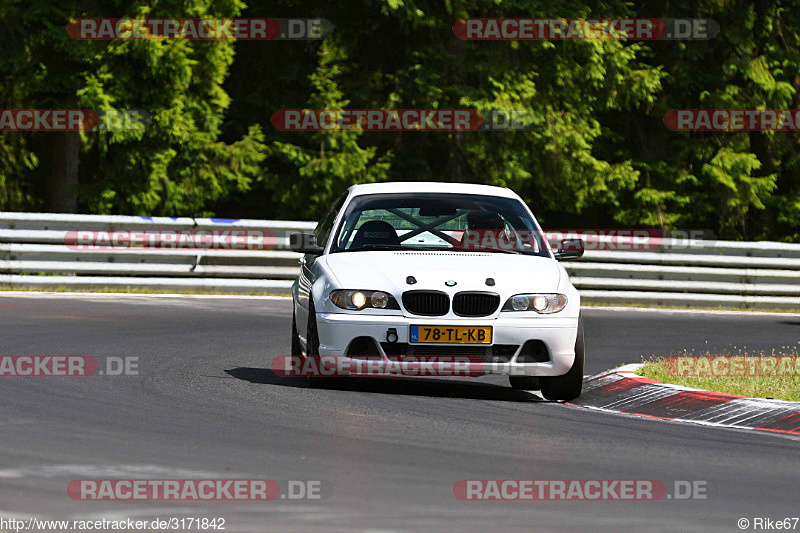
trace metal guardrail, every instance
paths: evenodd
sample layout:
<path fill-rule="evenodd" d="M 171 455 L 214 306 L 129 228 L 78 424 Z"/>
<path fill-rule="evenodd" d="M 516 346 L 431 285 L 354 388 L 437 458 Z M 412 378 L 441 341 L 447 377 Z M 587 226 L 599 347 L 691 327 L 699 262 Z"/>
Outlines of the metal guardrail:
<path fill-rule="evenodd" d="M 298 254 L 288 250 L 288 238 L 291 233 L 313 230 L 316 224 L 312 222 L 251 220 L 237 219 L 77 215 L 30 213 L 0 213 L 0 283 L 35 288 L 73 287 L 77 288 L 129 288 L 199 290 L 230 292 L 271 292 L 287 294 L 298 269 Z M 254 231 L 272 236 L 268 249 L 204 248 L 82 247 L 69 244 L 78 231 L 107 232 L 121 231 L 214 232 L 236 231 L 243 232 Z"/>
<path fill-rule="evenodd" d="M 25 213 L 0 213 L 0 283 L 30 288 L 146 288 L 162 290 L 210 290 L 224 292 L 265 292 L 288 294 L 291 282 L 298 272 L 298 254 L 288 250 L 288 238 L 291 233 L 313 231 L 315 222 L 80 215 Z M 661 305 L 673 307 L 736 307 L 759 309 L 800 311 L 800 244 L 769 242 L 743 242 L 666 239 L 649 239 L 641 250 L 624 236 L 610 241 L 599 237 L 585 237 L 587 248 L 583 260 L 563 263 L 585 302 L 594 304 Z M 190 232 L 258 231 L 272 235 L 268 249 L 144 248 L 81 248 L 68 244 L 77 230 L 94 231 L 128 230 Z M 563 236 L 559 233 L 547 234 L 553 243 Z"/>

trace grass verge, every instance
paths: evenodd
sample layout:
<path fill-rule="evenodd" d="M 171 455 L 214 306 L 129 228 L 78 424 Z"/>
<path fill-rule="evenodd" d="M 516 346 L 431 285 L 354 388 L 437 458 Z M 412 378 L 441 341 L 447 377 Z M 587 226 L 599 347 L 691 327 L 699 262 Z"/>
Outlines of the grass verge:
<path fill-rule="evenodd" d="M 797 347 L 785 347 L 790 349 L 787 353 L 757 354 L 749 354 L 743 351 L 736 354 L 684 354 L 641 361 L 647 364 L 638 370 L 636 374 L 656 381 L 716 392 L 746 397 L 776 399 L 791 401 L 800 401 L 800 358 Z"/>

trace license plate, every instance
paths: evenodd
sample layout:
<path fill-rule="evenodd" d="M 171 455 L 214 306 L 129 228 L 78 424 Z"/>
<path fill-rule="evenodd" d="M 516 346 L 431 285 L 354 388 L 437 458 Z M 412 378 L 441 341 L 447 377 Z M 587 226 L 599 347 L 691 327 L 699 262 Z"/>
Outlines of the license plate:
<path fill-rule="evenodd" d="M 492 327 L 454 326 L 423 326 L 411 325 L 409 343 L 444 343 L 467 344 L 492 344 Z"/>

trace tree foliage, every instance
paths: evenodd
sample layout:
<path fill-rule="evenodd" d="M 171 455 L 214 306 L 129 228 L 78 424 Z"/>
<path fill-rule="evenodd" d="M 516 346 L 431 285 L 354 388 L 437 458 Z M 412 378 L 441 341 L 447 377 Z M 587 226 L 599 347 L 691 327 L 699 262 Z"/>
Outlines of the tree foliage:
<path fill-rule="evenodd" d="M 0 4 L 2 97 L 6 108 L 65 107 L 145 109 L 152 119 L 143 131 L 92 132 L 82 135 L 77 193 L 79 209 L 86 212 L 313 219 L 350 184 L 390 180 L 476 182 L 512 187 L 525 198 L 547 227 L 635 227 L 709 229 L 726 238 L 800 240 L 800 135 L 789 132 L 677 132 L 666 129 L 662 118 L 669 109 L 800 109 L 800 11 L 788 0 L 691 0 L 676 5 L 653 2 L 502 0 L 342 0 L 335 2 L 283 0 L 245 5 L 237 0 L 63 1 L 56 6 L 42 0 L 6 0 Z M 63 30 L 68 20 L 79 17 L 324 17 L 334 23 L 334 34 L 324 41 L 74 41 Z M 609 17 L 713 18 L 722 28 L 716 39 L 689 41 L 462 41 L 453 35 L 452 22 L 465 17 Z M 352 109 L 452 108 L 521 110 L 533 117 L 536 125 L 525 132 L 283 132 L 271 127 L 270 117 L 275 110 L 299 108 Z M 48 174 L 54 163 L 50 144 L 56 133 L 0 133 L 0 209 L 40 209 L 48 206 Z"/>
<path fill-rule="evenodd" d="M 195 0 L 191 2 L 164 0 L 149 3 L 112 0 L 102 2 L 5 0 L 0 19 L 7 32 L 3 39 L 15 52 L 3 57 L 2 69 L 6 82 L 2 96 L 7 108 L 78 108 L 105 111 L 142 110 L 147 118 L 143 128 L 84 132 L 79 147 L 78 185 L 75 191 L 83 210 L 96 213 L 199 215 L 211 213 L 211 204 L 233 191 L 245 191 L 260 170 L 259 164 L 264 158 L 263 134 L 256 124 L 239 139 L 227 144 L 219 140 L 224 115 L 231 101 L 222 86 L 234 57 L 233 43 L 227 41 L 143 40 L 91 41 L 71 39 L 65 31 L 69 20 L 84 17 L 144 18 L 175 17 L 231 17 L 239 15 L 244 5 L 237 1 Z M 39 189 L 38 197 L 26 207 L 47 207 L 47 194 L 41 188 L 53 186 L 40 177 L 49 175 L 59 162 L 47 157 L 50 144 L 58 143 L 67 133 L 42 132 L 38 133 L 6 133 L 0 141 L 0 150 L 18 154 L 18 158 L 0 166 L 0 179 L 12 185 L 3 209 L 25 208 L 25 191 Z"/>

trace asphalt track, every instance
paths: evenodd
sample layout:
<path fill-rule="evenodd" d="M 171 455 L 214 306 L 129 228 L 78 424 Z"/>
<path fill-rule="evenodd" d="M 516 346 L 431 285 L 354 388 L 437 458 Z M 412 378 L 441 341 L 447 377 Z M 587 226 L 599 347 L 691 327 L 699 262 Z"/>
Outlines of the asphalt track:
<path fill-rule="evenodd" d="M 78 378 L 0 377 L 0 516 L 63 519 L 225 517 L 227 531 L 490 531 L 739 531 L 738 519 L 799 517 L 800 513 L 800 440 L 786 436 L 713 428 L 602 413 L 546 401 L 531 393 L 512 391 L 503 377 L 433 379 L 373 378 L 343 382 L 334 390 L 310 390 L 302 379 L 277 377 L 268 370 L 271 358 L 289 352 L 290 305 L 288 300 L 125 296 L 0 295 L 0 355 L 90 355 L 101 361 L 108 357 L 139 357 L 139 375 Z M 585 309 L 588 375 L 651 355 L 664 355 L 684 350 L 779 349 L 800 341 L 800 315 L 750 315 Z M 252 502 L 88 502 L 70 500 L 65 489 L 71 479 L 133 477 L 168 479 L 191 477 L 255 478 L 326 481 L 329 495 L 323 500 Z M 460 479 L 658 479 L 671 488 L 674 480 L 705 481 L 707 499 L 617 502 L 613 501 L 460 501 L 453 496 L 453 484 Z"/>

